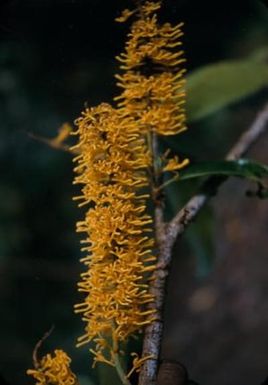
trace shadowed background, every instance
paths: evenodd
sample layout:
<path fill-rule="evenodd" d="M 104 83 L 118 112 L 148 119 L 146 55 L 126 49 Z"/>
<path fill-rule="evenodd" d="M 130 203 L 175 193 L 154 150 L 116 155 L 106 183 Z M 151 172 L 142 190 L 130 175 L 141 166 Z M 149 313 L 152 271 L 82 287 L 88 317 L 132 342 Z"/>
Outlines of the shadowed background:
<path fill-rule="evenodd" d="M 83 215 L 72 200 L 77 191 L 72 185 L 73 174 L 71 158 L 68 153 L 53 150 L 29 135 L 53 137 L 63 122 L 73 122 L 86 103 L 92 105 L 111 100 L 116 91 L 113 75 L 118 69 L 114 56 L 123 49 L 127 26 L 115 23 L 114 19 L 132 1 L 68 0 L 5 0 L 0 3 L 0 274 L 1 319 L 0 373 L 11 384 L 21 385 L 34 383 L 24 374 L 27 368 L 32 367 L 31 358 L 34 345 L 51 326 L 56 326 L 43 348 L 44 353 L 59 347 L 63 348 L 73 357 L 73 370 L 79 374 L 81 384 L 118 385 L 118 380 L 102 365 L 93 372 L 87 349 L 75 349 L 75 339 L 82 333 L 83 325 L 78 316 L 73 315 L 73 305 L 81 300 L 75 287 L 83 268 L 80 264 L 79 237 L 75 232 L 75 222 Z M 230 180 L 204 211 L 175 250 L 166 309 L 166 329 L 162 354 L 165 358 L 178 359 L 187 366 L 192 377 L 202 385 L 259 385 L 267 375 L 268 337 L 267 329 L 268 311 L 266 300 L 268 292 L 267 246 L 268 212 L 267 201 L 245 198 L 245 190 L 253 188 L 247 182 Z M 189 73 L 202 66 L 223 60 L 244 58 L 268 45 L 268 12 L 264 2 L 253 0 L 217 2 L 186 0 L 166 0 L 160 17 L 171 22 L 185 21 L 184 45 Z M 192 161 L 220 159 L 238 136 L 250 123 L 258 110 L 268 98 L 267 90 L 261 87 L 259 91 L 240 101 L 205 117 L 190 122 L 188 131 L 183 135 L 167 140 L 173 151 L 189 156 Z M 169 217 L 196 189 L 196 184 L 184 182 L 169 189 Z M 249 156 L 267 164 L 268 140 L 266 135 L 254 148 Z M 251 80 L 245 77 L 245 84 Z"/>

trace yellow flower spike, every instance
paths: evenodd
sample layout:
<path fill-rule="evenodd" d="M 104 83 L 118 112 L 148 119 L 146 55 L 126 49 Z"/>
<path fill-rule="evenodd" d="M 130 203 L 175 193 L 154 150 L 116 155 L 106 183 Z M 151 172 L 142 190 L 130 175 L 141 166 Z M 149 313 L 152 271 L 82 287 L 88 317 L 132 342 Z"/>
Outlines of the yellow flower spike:
<path fill-rule="evenodd" d="M 77 378 L 70 368 L 71 359 L 68 356 L 63 350 L 57 350 L 57 348 L 54 352 L 54 357 L 50 354 L 45 355 L 38 364 L 37 368 L 27 370 L 27 375 L 32 376 L 36 381 L 37 379 L 36 385 L 46 385 L 50 384 L 57 385 L 78 385 L 78 381 Z"/>
<path fill-rule="evenodd" d="M 116 108 L 104 103 L 94 108 L 86 108 L 75 122 L 77 129 L 73 134 L 78 137 L 78 143 L 72 148 L 78 155 L 74 160 L 76 177 L 74 183 L 81 185 L 81 194 L 75 199 L 79 201 L 79 207 L 86 206 L 85 218 L 77 223 L 77 231 L 85 233 L 82 250 L 88 254 L 81 260 L 87 269 L 82 275 L 77 289 L 85 294 L 83 302 L 75 306 L 75 312 L 82 313 L 85 324 L 85 334 L 78 339 L 78 346 L 92 342 L 96 345 L 91 350 L 95 362 L 103 362 L 115 366 L 124 384 L 129 384 L 120 366 L 120 345 L 130 336 L 134 336 L 142 331 L 145 326 L 155 320 L 155 310 L 146 306 L 155 300 L 149 291 L 149 284 L 153 278 L 156 260 L 152 252 L 154 241 L 150 238 L 152 218 L 146 213 L 147 192 L 153 160 L 151 141 L 152 132 L 159 135 L 173 135 L 185 130 L 185 85 L 183 64 L 185 60 L 181 48 L 182 24 L 174 26 L 168 23 L 159 25 L 156 13 L 161 5 L 161 1 L 137 1 L 141 4 L 137 9 L 124 11 L 117 21 L 123 22 L 135 14 L 136 19 L 132 24 L 124 52 L 117 57 L 122 73 L 115 76 L 122 93 L 114 98 Z M 185 166 L 189 160 L 179 161 L 178 156 L 167 161 L 167 153 L 161 161 L 165 164 L 163 171 L 176 171 Z M 139 359 L 137 354 L 133 361 L 133 368 L 130 373 L 139 369 L 145 360 L 152 356 Z"/>
<path fill-rule="evenodd" d="M 76 157 L 76 169 L 77 175 L 74 182 L 82 185 L 82 198 L 88 208 L 84 220 L 77 223 L 77 231 L 86 233 L 86 241 L 89 245 L 84 249 L 92 254 L 83 259 L 85 264 L 89 270 L 81 275 L 82 280 L 79 284 L 79 290 L 86 294 L 84 302 L 75 306 L 75 311 L 83 313 L 83 318 L 86 323 L 85 335 L 79 339 L 78 345 L 86 344 L 92 340 L 96 343 L 92 350 L 95 362 L 100 361 L 115 365 L 115 355 L 110 351 L 111 356 L 107 357 L 110 348 L 104 343 L 113 337 L 119 345 L 130 335 L 140 330 L 142 325 L 150 323 L 153 316 L 151 312 L 145 311 L 145 304 L 152 301 L 152 297 L 148 292 L 148 285 L 143 283 L 145 279 L 155 268 L 155 258 L 151 253 L 152 242 L 145 234 L 152 230 L 147 226 L 152 223 L 152 219 L 145 212 L 146 208 L 145 199 L 148 194 L 140 193 L 140 189 L 148 185 L 146 171 L 152 162 L 146 144 L 146 139 L 136 124 L 134 119 L 113 108 L 109 105 L 104 103 L 99 106 L 85 110 L 76 122 L 77 126 L 78 143 L 75 147 L 79 151 L 80 155 Z"/>
<path fill-rule="evenodd" d="M 140 8 L 139 18 L 132 24 L 128 40 L 125 46 L 125 52 L 116 57 L 121 64 L 122 74 L 115 75 L 118 81 L 117 85 L 124 90 L 115 99 L 124 113 L 134 117 L 139 123 L 141 131 L 154 132 L 161 135 L 173 135 L 185 130 L 185 112 L 184 108 L 185 100 L 185 82 L 184 78 L 185 70 L 182 65 L 185 61 L 183 56 L 184 51 L 175 49 L 181 45 L 180 39 L 183 34 L 182 29 L 183 23 L 173 27 L 170 23 L 159 24 L 155 12 L 160 8 L 161 2 L 152 2 L 146 1 Z"/>

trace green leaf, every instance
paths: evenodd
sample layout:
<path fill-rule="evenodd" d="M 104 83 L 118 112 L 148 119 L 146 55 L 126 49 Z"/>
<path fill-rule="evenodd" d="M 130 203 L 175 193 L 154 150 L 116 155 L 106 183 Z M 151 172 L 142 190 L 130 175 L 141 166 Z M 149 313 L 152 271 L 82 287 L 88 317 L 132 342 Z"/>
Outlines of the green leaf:
<path fill-rule="evenodd" d="M 268 177 L 268 166 L 255 162 L 251 161 L 247 159 L 240 159 L 236 161 L 225 161 L 203 162 L 196 164 L 190 165 L 184 169 L 180 173 L 180 180 L 183 180 L 196 178 L 214 176 L 233 176 L 245 178 L 257 182 L 261 182 L 263 178 Z"/>
<path fill-rule="evenodd" d="M 188 121 L 196 121 L 209 115 L 260 90 L 264 87 L 268 85 L 268 65 L 264 62 L 265 55 L 260 55 L 258 50 L 258 55 L 252 55 L 248 59 L 242 60 L 233 60 L 216 63 L 211 64 L 196 70 L 189 75 L 187 79 L 187 93 L 186 108 Z"/>

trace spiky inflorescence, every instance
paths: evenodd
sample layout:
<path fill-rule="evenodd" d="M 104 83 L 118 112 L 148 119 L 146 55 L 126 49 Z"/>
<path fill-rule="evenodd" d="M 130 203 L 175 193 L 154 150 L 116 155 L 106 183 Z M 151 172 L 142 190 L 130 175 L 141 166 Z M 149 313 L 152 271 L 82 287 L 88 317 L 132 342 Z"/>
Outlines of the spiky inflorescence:
<path fill-rule="evenodd" d="M 57 385 L 77 385 L 78 382 L 76 377 L 70 368 L 70 364 L 71 360 L 65 352 L 61 350 L 55 350 L 54 357 L 50 354 L 45 355 L 38 364 L 38 368 L 27 370 L 27 374 L 31 376 L 36 380 L 37 380 L 36 385 L 46 385 L 50 384 Z"/>
<path fill-rule="evenodd" d="M 138 120 L 139 125 L 149 131 L 162 135 L 173 135 L 185 130 L 185 113 L 184 109 L 185 97 L 185 82 L 184 75 L 185 71 L 181 66 L 185 61 L 182 50 L 177 49 L 181 44 L 180 38 L 183 34 L 181 30 L 182 24 L 172 27 L 170 23 L 159 25 L 155 11 L 159 9 L 161 4 L 160 2 L 150 2 L 148 1 L 136 11 L 139 15 L 138 19 L 133 22 L 125 48 L 125 52 L 118 56 L 117 58 L 121 63 L 122 74 L 115 76 L 120 81 L 116 84 L 123 89 L 123 92 L 115 98 L 120 108 Z M 125 16 L 117 19 L 120 22 L 125 20 Z M 133 12 L 129 11 L 129 16 Z"/>
<path fill-rule="evenodd" d="M 85 110 L 77 121 L 79 141 L 75 148 L 80 154 L 76 159 L 78 164 L 75 170 L 78 174 L 74 182 L 84 185 L 81 205 L 90 204 L 84 221 L 79 222 L 77 228 L 79 232 L 84 232 L 88 235 L 84 242 L 90 244 L 83 249 L 90 254 L 83 259 L 89 270 L 82 274 L 82 281 L 79 285 L 79 290 L 86 293 L 86 297 L 83 303 L 76 306 L 76 312 L 83 312 L 83 318 L 86 323 L 86 334 L 79 339 L 79 344 L 84 344 L 93 339 L 97 345 L 93 351 L 96 361 L 105 361 L 114 365 L 114 350 L 120 341 L 124 341 L 129 335 L 140 329 L 142 325 L 150 322 L 153 316 L 153 311 L 145 311 L 144 306 L 153 299 L 148 293 L 148 286 L 144 281 L 144 276 L 154 268 L 153 263 L 155 259 L 151 254 L 152 240 L 145 234 L 150 231 L 151 217 L 145 214 L 145 195 L 138 191 L 148 184 L 145 172 L 151 161 L 143 136 L 133 118 L 125 116 L 119 111 L 106 104 L 102 104 L 97 107 Z"/>
<path fill-rule="evenodd" d="M 160 2 L 146 2 L 135 11 L 125 10 L 118 21 L 124 21 L 135 13 L 139 17 L 132 25 L 125 51 L 118 59 L 122 64 L 121 69 L 125 72 L 116 76 L 119 81 L 118 86 L 123 88 L 122 94 L 115 98 L 117 109 L 105 104 L 92 108 L 87 108 L 76 122 L 78 139 L 78 143 L 73 149 L 80 154 L 76 158 L 77 165 L 75 169 L 77 175 L 75 182 L 83 185 L 80 205 L 88 205 L 85 219 L 78 223 L 77 230 L 87 234 L 85 250 L 88 254 L 83 260 L 88 270 L 82 274 L 82 281 L 79 285 L 79 290 L 85 292 L 86 296 L 84 302 L 76 306 L 76 312 L 81 312 L 86 323 L 85 334 L 79 340 L 79 344 L 84 344 L 94 340 L 95 348 L 91 350 L 95 357 L 95 361 L 102 361 L 114 365 L 119 344 L 129 336 L 141 330 L 142 326 L 151 323 L 154 318 L 153 306 L 146 307 L 155 300 L 149 292 L 150 272 L 155 269 L 155 259 L 152 255 L 153 240 L 149 236 L 152 219 L 146 212 L 146 196 L 144 192 L 149 183 L 148 170 L 152 168 L 152 148 L 149 149 L 147 140 L 152 133 L 167 135 L 175 134 L 185 129 L 183 70 L 179 68 L 183 60 L 181 51 L 177 52 L 176 47 L 180 46 L 181 25 L 173 27 L 168 23 L 159 26 L 155 12 L 160 6 Z M 163 163 L 161 172 L 178 170 L 189 161 L 180 162 L 176 157 Z M 142 361 L 136 355 L 133 364 L 137 369 Z"/>

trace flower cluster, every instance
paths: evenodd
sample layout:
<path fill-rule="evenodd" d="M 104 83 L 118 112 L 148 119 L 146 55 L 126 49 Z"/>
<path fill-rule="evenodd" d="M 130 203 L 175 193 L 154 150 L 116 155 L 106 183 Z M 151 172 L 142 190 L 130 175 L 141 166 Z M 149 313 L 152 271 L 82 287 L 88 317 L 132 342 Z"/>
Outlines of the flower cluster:
<path fill-rule="evenodd" d="M 148 184 L 145 171 L 151 162 L 144 136 L 140 131 L 134 119 L 123 114 L 109 105 L 104 103 L 97 107 L 86 109 L 77 121 L 79 141 L 75 148 L 79 153 L 76 159 L 77 164 L 76 169 L 77 175 L 75 182 L 83 185 L 83 195 L 77 198 L 82 200 L 81 205 L 90 204 L 84 221 L 78 222 L 77 231 L 86 233 L 85 246 L 83 250 L 89 253 L 83 260 L 88 269 L 82 276 L 82 281 L 79 285 L 79 290 L 86 293 L 86 297 L 83 303 L 76 306 L 76 312 L 83 312 L 83 318 L 86 322 L 86 334 L 79 339 L 80 344 L 86 343 L 93 339 L 97 347 L 92 351 L 95 355 L 95 360 L 108 362 L 114 365 L 113 348 L 109 344 L 117 345 L 153 318 L 153 310 L 147 311 L 143 307 L 152 300 L 152 296 L 148 293 L 148 284 L 144 283 L 144 278 L 154 267 L 153 263 L 155 259 L 151 254 L 152 240 L 145 234 L 150 230 L 151 218 L 145 212 L 145 195 L 138 192 Z"/>
<path fill-rule="evenodd" d="M 36 380 L 37 380 L 36 385 L 46 385 L 50 384 L 57 385 L 77 385 L 78 383 L 76 376 L 73 373 L 70 368 L 70 364 L 71 360 L 65 352 L 61 350 L 55 350 L 54 357 L 49 354 L 45 355 L 41 360 L 36 369 L 31 369 L 27 370 L 27 374 L 31 376 Z"/>
<path fill-rule="evenodd" d="M 124 72 L 115 76 L 118 80 L 117 86 L 123 88 L 123 92 L 114 99 L 119 102 L 118 106 L 138 120 L 141 128 L 145 126 L 148 131 L 156 132 L 161 135 L 173 135 L 185 130 L 185 112 L 183 106 L 185 102 L 185 82 L 184 75 L 185 71 L 181 66 L 184 62 L 183 51 L 177 49 L 181 44 L 180 38 L 183 34 L 181 30 L 182 24 L 176 26 L 172 26 L 168 23 L 159 25 L 155 11 L 160 8 L 160 2 L 151 2 L 147 1 L 139 10 L 140 14 L 139 18 L 132 24 L 128 40 L 125 47 L 125 52 L 116 58 L 121 62 L 121 68 Z M 123 21 L 125 18 L 119 18 L 118 21 Z"/>
<path fill-rule="evenodd" d="M 80 206 L 87 205 L 85 220 L 78 222 L 77 231 L 86 233 L 84 252 L 88 253 L 82 260 L 87 268 L 79 285 L 79 290 L 85 293 L 84 303 L 76 305 L 76 312 L 81 312 L 86 323 L 84 335 L 79 338 L 78 346 L 94 340 L 95 346 L 91 351 L 95 357 L 95 361 L 102 361 L 116 366 L 116 356 L 122 341 L 141 330 L 143 326 L 152 322 L 155 316 L 153 303 L 154 299 L 149 290 L 149 282 L 155 269 L 155 258 L 152 251 L 154 244 L 150 235 L 152 219 L 146 212 L 146 193 L 149 183 L 148 170 L 152 171 L 153 157 L 150 137 L 153 133 L 164 135 L 177 134 L 185 129 L 184 96 L 184 71 L 180 66 L 184 61 L 181 51 L 177 51 L 182 33 L 180 25 L 173 27 L 168 23 L 160 26 L 155 13 L 160 7 L 160 2 L 146 1 L 134 10 L 125 10 L 117 20 L 121 23 L 136 14 L 137 18 L 132 25 L 125 51 L 117 58 L 121 63 L 122 74 L 116 76 L 119 85 L 123 90 L 121 94 L 115 98 L 116 108 L 104 103 L 96 107 L 86 109 L 76 121 L 77 128 L 78 144 L 72 148 L 77 153 L 75 170 L 76 174 L 75 183 L 82 185 L 82 195 L 75 199 L 81 200 Z M 180 162 L 177 157 L 165 161 L 161 171 L 176 171 L 185 165 L 187 161 Z M 134 370 L 143 362 L 135 355 Z"/>

